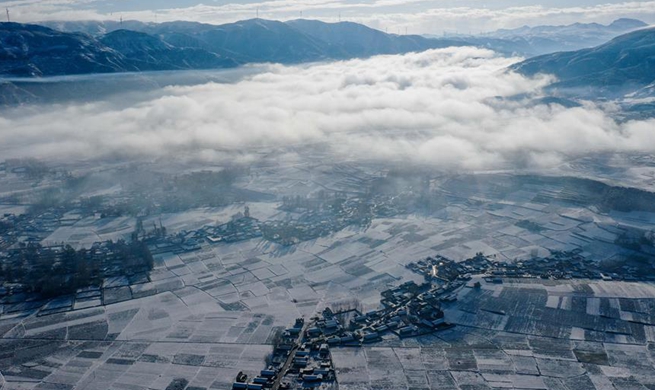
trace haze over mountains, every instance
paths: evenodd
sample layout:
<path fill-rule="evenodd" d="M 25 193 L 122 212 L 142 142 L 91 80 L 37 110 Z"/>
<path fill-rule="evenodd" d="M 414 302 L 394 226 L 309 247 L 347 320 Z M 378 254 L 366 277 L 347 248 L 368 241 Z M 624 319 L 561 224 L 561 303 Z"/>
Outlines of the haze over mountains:
<path fill-rule="evenodd" d="M 607 25 L 595 23 L 577 23 L 561 26 L 538 26 L 532 27 L 526 26 L 516 29 L 506 29 L 493 32 L 480 37 L 465 37 L 464 40 L 468 40 L 475 44 L 487 46 L 497 51 L 511 51 L 528 57 L 561 51 L 573 51 L 600 45 L 620 35 L 639 29 L 647 27 L 647 24 L 639 20 L 622 18 Z"/>

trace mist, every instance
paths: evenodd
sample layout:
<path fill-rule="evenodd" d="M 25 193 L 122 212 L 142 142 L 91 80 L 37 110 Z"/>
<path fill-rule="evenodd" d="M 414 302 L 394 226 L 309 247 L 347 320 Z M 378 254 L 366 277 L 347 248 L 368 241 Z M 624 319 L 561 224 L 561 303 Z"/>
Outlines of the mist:
<path fill-rule="evenodd" d="M 4 111 L 0 117 L 0 155 L 4 158 L 32 157 L 63 162 L 84 160 L 121 159 L 189 158 L 211 161 L 235 160 L 255 161 L 263 152 L 310 156 L 319 151 L 336 160 L 418 164 L 445 170 L 481 170 L 554 167 L 575 158 L 602 153 L 655 153 L 655 120 L 618 122 L 611 118 L 616 108 L 609 104 L 601 106 L 586 101 L 576 107 L 540 103 L 542 89 L 555 80 L 546 74 L 531 79 L 505 70 L 520 59 L 502 57 L 489 50 L 465 47 L 443 49 L 397 56 L 381 56 L 368 59 L 297 66 L 267 65 L 258 72 L 228 83 L 211 82 L 188 86 L 171 86 L 88 103 L 29 105 Z"/>

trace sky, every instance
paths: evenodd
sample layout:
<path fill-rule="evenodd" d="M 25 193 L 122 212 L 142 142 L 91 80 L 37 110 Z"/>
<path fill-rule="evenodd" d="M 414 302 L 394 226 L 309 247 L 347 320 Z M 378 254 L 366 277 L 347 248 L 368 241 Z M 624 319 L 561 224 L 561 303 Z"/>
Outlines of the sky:
<path fill-rule="evenodd" d="M 655 153 L 655 119 L 618 122 L 611 117 L 616 108 L 588 103 L 575 107 L 547 104 L 537 99 L 552 80 L 549 76 L 529 78 L 505 70 L 519 59 L 502 57 L 489 50 L 470 47 L 452 47 L 419 53 L 298 66 L 261 65 L 258 72 L 246 75 L 232 82 L 166 87 L 151 93 L 135 94 L 128 103 L 121 98 L 91 102 L 19 107 L 0 116 L 0 155 L 6 157 L 34 157 L 49 160 L 124 158 L 129 159 L 188 156 L 201 162 L 252 161 L 274 149 L 277 158 L 290 161 L 319 153 L 330 161 L 409 163 L 447 171 L 473 171 L 503 169 L 554 169 L 581 157 L 615 154 Z"/>
<path fill-rule="evenodd" d="M 530 0 L 205 0 L 201 2 L 197 0 L 1 0 L 0 4 L 9 9 L 12 21 L 35 22 L 46 20 L 117 20 L 122 16 L 125 21 L 131 19 L 154 22 L 177 20 L 189 20 L 217 24 L 258 17 L 281 20 L 301 18 L 320 19 L 326 21 L 348 20 L 391 32 L 422 34 L 462 33 L 481 33 L 503 28 L 514 28 L 526 25 L 556 25 L 580 22 L 595 22 L 607 24 L 620 17 L 638 18 L 650 24 L 655 24 L 655 1 L 587 0 L 553 0 L 538 2 Z"/>

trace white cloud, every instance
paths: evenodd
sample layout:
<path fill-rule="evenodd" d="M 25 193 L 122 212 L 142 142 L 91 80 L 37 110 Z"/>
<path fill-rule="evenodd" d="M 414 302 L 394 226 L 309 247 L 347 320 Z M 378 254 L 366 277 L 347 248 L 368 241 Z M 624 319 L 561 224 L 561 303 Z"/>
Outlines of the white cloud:
<path fill-rule="evenodd" d="M 526 101 L 508 98 L 517 95 L 536 96 L 551 80 L 547 77 L 530 79 L 503 70 L 515 60 L 499 57 L 490 51 L 476 48 L 449 48 L 399 56 L 382 56 L 369 59 L 294 67 L 271 65 L 262 72 L 231 84 L 209 84 L 165 88 L 155 97 L 150 96 L 127 108 L 120 108 L 108 102 L 18 109 L 0 118 L 0 155 L 8 157 L 30 156 L 63 159 L 115 157 L 194 156 L 207 159 L 252 158 L 260 152 L 276 149 L 281 153 L 293 151 L 306 155 L 319 150 L 332 159 L 428 164 L 438 169 L 473 170 L 552 166 L 568 159 L 600 153 L 655 152 L 655 120 L 619 124 L 593 103 L 572 109 L 556 105 L 528 105 Z"/>
<path fill-rule="evenodd" d="M 298 18 L 303 11 L 303 17 L 335 22 L 342 14 L 342 19 L 366 24 L 371 27 L 397 32 L 404 32 L 406 27 L 410 33 L 435 34 L 445 31 L 476 32 L 518 27 L 523 25 L 566 24 L 577 22 L 595 22 L 608 23 L 620 17 L 630 17 L 642 19 L 648 23 L 655 23 L 655 1 L 628 1 L 622 2 L 614 0 L 586 6 L 552 6 L 534 1 L 508 2 L 506 7 L 493 2 L 484 3 L 475 0 L 465 1 L 385 0 L 269 0 L 248 2 L 230 1 L 219 4 L 210 2 L 184 7 L 163 6 L 153 0 L 145 10 L 133 10 L 128 1 L 110 2 L 103 0 L 12 0 L 6 3 L 17 21 L 32 22 L 47 20 L 117 20 L 122 16 L 124 20 L 133 19 L 151 22 L 156 21 L 188 20 L 218 24 L 253 18 L 258 10 L 260 17 L 283 20 Z"/>

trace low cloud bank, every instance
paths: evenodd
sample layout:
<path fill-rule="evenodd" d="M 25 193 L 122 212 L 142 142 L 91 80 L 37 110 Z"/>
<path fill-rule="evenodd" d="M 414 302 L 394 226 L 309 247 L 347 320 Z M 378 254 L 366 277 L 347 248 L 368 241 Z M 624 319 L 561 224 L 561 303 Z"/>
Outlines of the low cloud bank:
<path fill-rule="evenodd" d="M 478 170 L 554 166 L 573 158 L 598 153 L 655 152 L 655 120 L 635 121 L 618 124 L 608 112 L 590 103 L 577 108 L 566 108 L 559 105 L 533 104 L 531 98 L 539 95 L 541 89 L 552 81 L 549 77 L 527 78 L 503 70 L 517 59 L 502 58 L 487 50 L 472 48 L 450 48 L 419 53 L 296 67 L 270 65 L 265 71 L 230 84 L 211 83 L 193 86 L 164 88 L 154 99 L 151 93 L 126 109 L 110 102 L 21 108 L 0 118 L 0 156 L 66 160 L 114 158 L 131 158 L 192 155 L 200 159 L 252 158 L 264 150 L 301 151 L 322 150 L 329 158 L 422 164 L 449 170 Z"/>

